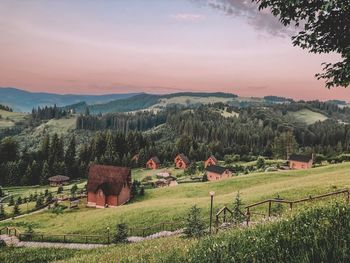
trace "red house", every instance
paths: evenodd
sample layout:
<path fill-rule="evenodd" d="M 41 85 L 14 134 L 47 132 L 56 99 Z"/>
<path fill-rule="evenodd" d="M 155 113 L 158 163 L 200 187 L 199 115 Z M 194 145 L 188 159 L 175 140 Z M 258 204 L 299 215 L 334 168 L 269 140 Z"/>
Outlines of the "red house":
<path fill-rule="evenodd" d="M 147 161 L 146 166 L 146 168 L 153 169 L 158 169 L 160 165 L 160 161 L 158 157 L 156 156 L 154 157 L 153 157 Z"/>
<path fill-rule="evenodd" d="M 189 167 L 190 163 L 190 162 L 188 158 L 188 157 L 183 154 L 178 154 L 174 160 L 174 161 L 176 168 L 183 169 L 187 169 Z"/>
<path fill-rule="evenodd" d="M 204 162 L 204 166 L 205 168 L 211 165 L 217 165 L 218 163 L 217 159 L 213 156 L 211 156 Z"/>
<path fill-rule="evenodd" d="M 129 168 L 125 167 L 121 167 L 102 165 L 97 165 L 95 164 L 90 166 L 89 171 L 87 187 L 88 196 L 87 200 L 88 202 L 87 206 L 92 207 L 100 208 L 111 207 L 122 205 L 129 201 L 131 197 L 131 172 Z"/>
<path fill-rule="evenodd" d="M 313 156 L 307 156 L 292 154 L 288 159 L 288 165 L 290 169 L 307 169 L 312 168 L 313 162 Z"/>
<path fill-rule="evenodd" d="M 225 179 L 229 178 L 232 176 L 232 172 L 229 170 L 227 168 L 215 165 L 211 165 L 206 168 L 207 176 L 208 181 L 213 181 Z"/>

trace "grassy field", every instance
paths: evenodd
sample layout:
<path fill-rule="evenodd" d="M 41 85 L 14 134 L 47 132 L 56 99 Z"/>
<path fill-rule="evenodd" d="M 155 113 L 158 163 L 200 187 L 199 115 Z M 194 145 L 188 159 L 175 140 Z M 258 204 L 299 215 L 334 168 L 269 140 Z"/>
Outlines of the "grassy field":
<path fill-rule="evenodd" d="M 289 114 L 298 120 L 299 121 L 308 124 L 308 125 L 313 124 L 318 121 L 323 121 L 329 118 L 326 117 L 326 116 L 320 113 L 312 111 L 308 109 L 303 109 L 298 111 L 287 113 Z"/>
<path fill-rule="evenodd" d="M 230 205 L 237 192 L 241 191 L 241 196 L 245 204 L 278 196 L 288 199 L 294 199 L 350 186 L 350 178 L 348 172 L 350 168 L 350 163 L 344 163 L 300 171 L 292 171 L 265 173 L 259 173 L 235 177 L 224 181 L 200 183 L 182 184 L 172 188 L 163 188 L 147 190 L 144 197 L 121 207 L 106 209 L 96 209 L 83 207 L 78 210 L 65 212 L 57 215 L 47 211 L 11 221 L 6 223 L 1 223 L 0 226 L 16 226 L 23 230 L 30 224 L 37 232 L 56 233 L 69 233 L 98 234 L 105 233 L 107 227 L 114 228 L 117 223 L 124 222 L 130 227 L 144 227 L 164 221 L 178 221 L 184 219 L 189 208 L 196 203 L 202 209 L 203 215 L 207 219 L 209 215 L 209 191 L 215 191 L 214 205 L 216 210 L 225 205 Z"/>
<path fill-rule="evenodd" d="M 14 126 L 16 122 L 19 122 L 24 120 L 26 116 L 26 114 L 24 113 L 15 112 L 11 112 L 3 110 L 0 110 L 0 117 L 1 115 L 0 124 L 0 129 L 3 128 L 9 128 Z"/>

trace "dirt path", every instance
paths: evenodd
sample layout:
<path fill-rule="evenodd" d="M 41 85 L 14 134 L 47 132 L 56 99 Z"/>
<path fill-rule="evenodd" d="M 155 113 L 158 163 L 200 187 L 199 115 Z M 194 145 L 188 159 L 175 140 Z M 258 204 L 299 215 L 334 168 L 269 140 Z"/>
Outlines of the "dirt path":
<path fill-rule="evenodd" d="M 27 242 L 21 241 L 16 244 L 16 247 L 24 247 L 43 248 L 56 248 L 75 249 L 92 249 L 106 247 L 109 245 L 97 244 L 90 244 L 70 243 L 63 243 L 43 242 Z"/>

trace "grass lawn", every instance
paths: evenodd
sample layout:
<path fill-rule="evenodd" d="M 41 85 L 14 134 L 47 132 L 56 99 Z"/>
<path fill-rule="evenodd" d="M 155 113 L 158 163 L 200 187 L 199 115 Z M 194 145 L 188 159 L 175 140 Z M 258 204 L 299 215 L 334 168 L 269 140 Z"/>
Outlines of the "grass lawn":
<path fill-rule="evenodd" d="M 329 118 L 326 116 L 320 113 L 312 111 L 308 109 L 303 109 L 298 111 L 287 113 L 289 114 L 296 118 L 299 121 L 308 124 L 308 125 L 313 124 L 318 121 L 323 121 Z"/>
<path fill-rule="evenodd" d="M 201 209 L 205 218 L 209 218 L 209 191 L 215 191 L 214 205 L 216 210 L 225 205 L 230 205 L 238 190 L 241 192 L 241 196 L 245 204 L 278 196 L 288 199 L 295 199 L 346 187 L 350 187 L 350 178 L 349 173 L 350 163 L 344 163 L 300 171 L 293 171 L 261 173 L 234 177 L 224 181 L 200 183 L 184 184 L 171 188 L 148 189 L 144 197 L 121 207 L 107 209 L 81 208 L 77 210 L 67 211 L 57 215 L 47 211 L 4 223 L 0 223 L 0 227 L 7 226 L 16 226 L 24 230 L 29 224 L 38 232 L 44 232 L 52 234 L 61 233 L 102 234 L 106 232 L 107 226 L 114 230 L 116 223 L 125 222 L 130 227 L 144 227 L 165 221 L 177 221 L 185 219 L 188 209 L 196 203 Z"/>
<path fill-rule="evenodd" d="M 29 197 L 31 193 L 32 194 L 38 193 L 36 194 L 44 193 L 46 189 L 47 189 L 54 194 L 57 193 L 58 187 L 53 187 L 46 185 L 48 186 L 22 186 L 8 187 L 4 187 L 3 190 L 10 195 L 13 195 L 16 200 L 20 195 L 23 199 L 25 197 Z M 72 186 L 76 183 L 78 187 L 80 189 L 84 187 L 86 183 L 86 180 L 79 180 L 81 181 L 71 183 L 71 184 L 64 186 L 63 185 L 64 190 L 63 194 L 66 193 L 68 194 Z M 3 200 L 4 203 L 8 202 L 9 197 L 8 197 Z"/>

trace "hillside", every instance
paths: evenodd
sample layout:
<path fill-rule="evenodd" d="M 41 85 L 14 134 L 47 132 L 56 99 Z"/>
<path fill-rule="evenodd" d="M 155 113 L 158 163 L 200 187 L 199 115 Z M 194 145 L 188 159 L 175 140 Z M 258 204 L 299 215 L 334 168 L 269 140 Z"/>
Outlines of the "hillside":
<path fill-rule="evenodd" d="M 32 225 L 35 231 L 49 233 L 72 233 L 99 234 L 109 227 L 113 228 L 119 222 L 126 222 L 129 227 L 145 227 L 165 221 L 175 221 L 184 220 L 188 210 L 192 205 L 196 204 L 203 210 L 203 218 L 209 218 L 209 191 L 215 191 L 214 208 L 218 209 L 225 205 L 231 206 L 233 198 L 239 190 L 245 204 L 275 197 L 279 194 L 281 198 L 292 199 L 332 191 L 350 186 L 350 179 L 348 175 L 350 163 L 344 163 L 302 171 L 259 173 L 234 177 L 227 180 L 216 182 L 181 184 L 176 187 L 147 190 L 145 197 L 123 206 L 111 209 L 103 209 L 99 210 L 82 207 L 75 211 L 68 211 L 58 215 L 48 212 L 44 212 L 18 219 L 5 223 L 0 223 L 0 226 L 12 225 L 24 230 L 27 225 Z"/>
<path fill-rule="evenodd" d="M 95 95 L 88 95 L 66 94 L 65 95 L 50 93 L 34 92 L 30 92 L 14 88 L 10 88 L 0 87 L 0 104 L 7 105 L 11 107 L 16 111 L 26 112 L 30 112 L 33 108 L 45 106 L 50 106 L 55 104 L 58 106 L 64 106 L 81 102 L 85 101 L 87 104 L 91 104 L 104 103 L 114 100 L 126 98 L 133 96 L 136 93 L 124 94 L 117 94 Z"/>
<path fill-rule="evenodd" d="M 323 114 L 307 109 L 303 109 L 298 111 L 292 112 L 287 113 L 295 118 L 295 119 L 308 125 L 313 124 L 319 121 L 324 121 L 328 119 L 328 117 Z"/>

